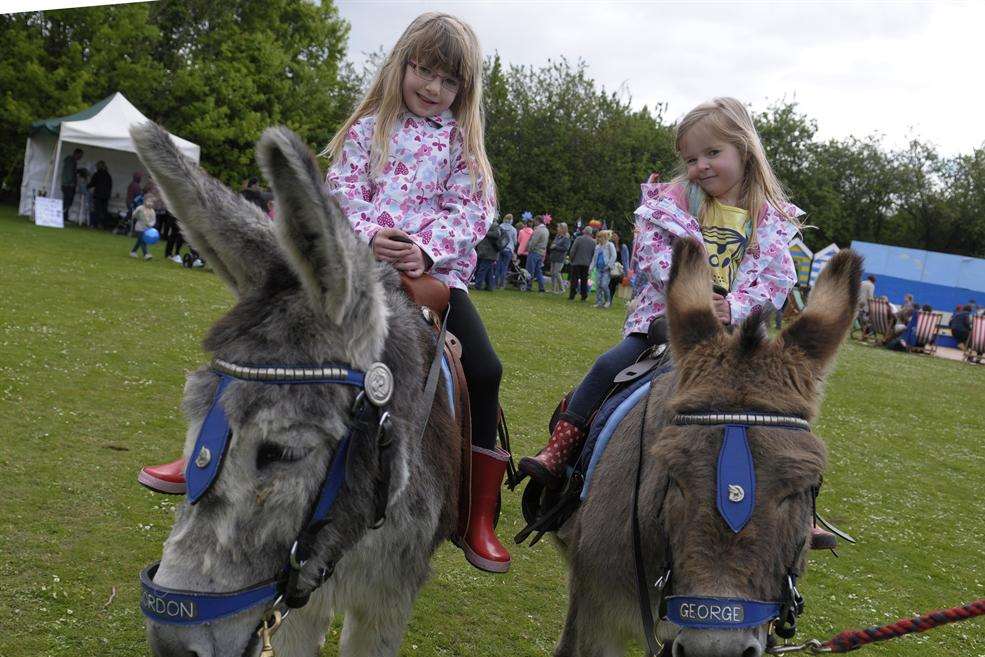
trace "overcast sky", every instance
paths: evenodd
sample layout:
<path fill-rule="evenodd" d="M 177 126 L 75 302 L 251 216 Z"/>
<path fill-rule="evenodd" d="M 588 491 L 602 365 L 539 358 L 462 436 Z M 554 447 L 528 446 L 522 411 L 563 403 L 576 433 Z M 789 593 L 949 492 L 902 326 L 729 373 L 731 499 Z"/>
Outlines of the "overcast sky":
<path fill-rule="evenodd" d="M 985 2 L 618 2 L 478 1 L 434 2 L 366 0 L 338 0 L 340 14 L 351 23 L 349 57 L 358 63 L 381 46 L 389 49 L 413 17 L 426 10 L 448 11 L 468 21 L 476 31 L 486 54 L 498 52 L 506 62 L 539 66 L 551 58 L 585 59 L 592 77 L 611 91 L 625 85 L 637 106 L 667 103 L 666 119 L 675 120 L 701 101 L 719 95 L 733 95 L 761 111 L 773 100 L 795 99 L 804 113 L 817 120 L 820 138 L 883 134 L 886 146 L 901 147 L 914 135 L 933 143 L 945 154 L 965 153 L 985 144 Z"/>

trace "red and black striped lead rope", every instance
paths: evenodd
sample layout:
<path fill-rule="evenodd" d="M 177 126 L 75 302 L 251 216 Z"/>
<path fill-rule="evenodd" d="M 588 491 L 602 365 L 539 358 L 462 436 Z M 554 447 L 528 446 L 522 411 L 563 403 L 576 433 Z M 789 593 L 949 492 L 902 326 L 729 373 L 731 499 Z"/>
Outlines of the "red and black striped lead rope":
<path fill-rule="evenodd" d="M 911 618 L 902 619 L 894 623 L 878 627 L 871 627 L 859 630 L 847 630 L 824 642 L 812 640 L 800 645 L 774 646 L 766 652 L 773 654 L 782 654 L 795 652 L 826 653 L 842 653 L 855 650 L 865 645 L 931 629 L 946 624 L 971 619 L 985 614 L 985 597 L 965 605 L 937 611 Z"/>

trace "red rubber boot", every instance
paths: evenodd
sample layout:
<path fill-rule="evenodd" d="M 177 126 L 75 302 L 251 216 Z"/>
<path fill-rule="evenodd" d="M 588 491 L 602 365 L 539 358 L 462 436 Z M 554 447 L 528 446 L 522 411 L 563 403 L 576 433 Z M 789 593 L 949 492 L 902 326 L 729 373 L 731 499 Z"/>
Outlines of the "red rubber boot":
<path fill-rule="evenodd" d="M 143 467 L 138 475 L 138 482 L 153 491 L 167 494 L 182 495 L 186 493 L 186 482 L 184 474 L 186 463 L 186 459 L 182 458 L 170 463 L 160 465 Z"/>
<path fill-rule="evenodd" d="M 585 431 L 566 420 L 561 419 L 557 423 L 549 441 L 543 450 L 536 457 L 525 457 L 520 461 L 518 466 L 519 470 L 548 487 L 558 487 L 561 483 L 561 477 L 570 456 L 574 450 L 580 449 L 585 437 Z"/>
<path fill-rule="evenodd" d="M 503 573 L 509 570 L 511 558 L 509 553 L 496 536 L 494 525 L 496 509 L 503 480 L 509 458 L 507 453 L 498 449 L 494 451 L 473 447 L 471 461 L 471 500 L 469 524 L 462 542 L 462 547 L 467 560 L 478 569 L 495 573 Z"/>

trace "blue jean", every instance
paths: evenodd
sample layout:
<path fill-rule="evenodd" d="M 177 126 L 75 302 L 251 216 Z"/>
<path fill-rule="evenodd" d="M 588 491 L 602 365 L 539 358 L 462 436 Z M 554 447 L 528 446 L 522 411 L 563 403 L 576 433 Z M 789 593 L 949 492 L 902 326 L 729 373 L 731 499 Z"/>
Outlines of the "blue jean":
<path fill-rule="evenodd" d="M 577 426 L 584 426 L 588 418 L 599 404 L 607 391 L 611 388 L 613 379 L 620 371 L 633 364 L 648 347 L 647 339 L 643 334 L 633 333 L 598 358 L 592 368 L 574 392 L 563 417 Z"/>
<path fill-rule="evenodd" d="M 538 281 L 539 291 L 545 291 L 543 269 L 544 256 L 538 253 L 529 253 L 527 257 L 526 267 L 531 276 L 531 280 L 529 289 L 532 289 L 532 285 L 534 280 Z"/>
<path fill-rule="evenodd" d="M 479 259 L 475 273 L 476 290 L 480 290 L 485 289 L 491 291 L 495 289 L 495 270 L 497 261 L 490 259 Z"/>
<path fill-rule="evenodd" d="M 131 250 L 132 253 L 135 253 L 139 247 L 144 255 L 147 255 L 148 251 L 146 243 L 143 240 L 143 235 L 144 231 L 135 231 L 136 238 L 136 242 Z"/>
<path fill-rule="evenodd" d="M 513 257 L 513 252 L 511 248 L 507 247 L 500 251 L 499 257 L 496 263 L 496 271 L 495 280 L 497 287 L 501 288 L 505 287 L 507 274 L 509 265 Z"/>
<path fill-rule="evenodd" d="M 602 305 L 611 301 L 609 287 L 611 270 L 607 267 L 602 269 L 595 269 L 598 274 L 598 283 L 596 289 L 596 305 Z"/>

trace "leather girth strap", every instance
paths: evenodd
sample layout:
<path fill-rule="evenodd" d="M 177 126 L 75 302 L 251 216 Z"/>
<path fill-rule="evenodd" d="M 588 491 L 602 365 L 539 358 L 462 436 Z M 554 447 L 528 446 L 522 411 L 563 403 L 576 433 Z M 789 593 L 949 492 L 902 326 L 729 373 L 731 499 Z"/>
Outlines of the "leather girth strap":
<path fill-rule="evenodd" d="M 412 302 L 432 312 L 425 311 L 425 317 L 431 324 L 437 336 L 444 335 L 444 354 L 453 379 L 455 399 L 449 399 L 450 411 L 453 411 L 461 433 L 461 461 L 457 516 L 458 520 L 456 532 L 457 536 L 464 536 L 468 526 L 471 503 L 471 419 L 469 390 L 461 362 L 462 346 L 459 340 L 446 328 L 442 332 L 442 322 L 448 310 L 450 295 L 450 290 L 444 283 L 426 274 L 416 279 L 400 274 L 402 288 Z"/>
<path fill-rule="evenodd" d="M 445 345 L 445 353 L 454 382 L 454 387 L 456 399 L 454 400 L 455 414 L 462 436 L 461 445 L 461 454 L 462 464 L 460 478 L 457 533 L 459 537 L 464 536 L 468 527 L 471 504 L 471 420 L 469 391 L 468 386 L 461 363 L 461 346 L 457 339 L 450 332 L 446 334 Z"/>

